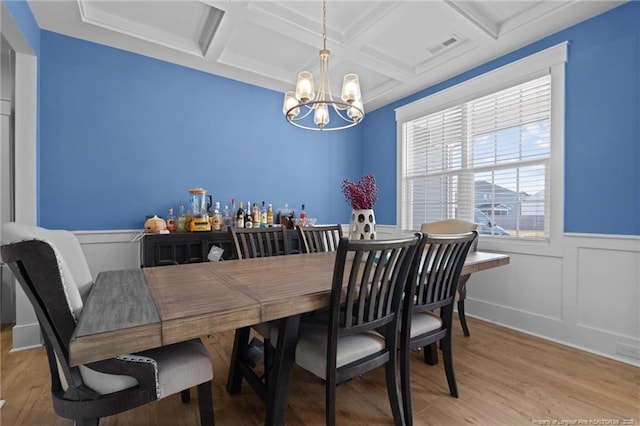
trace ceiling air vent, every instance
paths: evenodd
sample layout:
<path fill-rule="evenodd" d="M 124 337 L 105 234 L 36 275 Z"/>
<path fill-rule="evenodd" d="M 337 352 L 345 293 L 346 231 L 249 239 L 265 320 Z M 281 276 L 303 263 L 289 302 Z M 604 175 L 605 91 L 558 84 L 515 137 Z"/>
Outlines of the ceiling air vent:
<path fill-rule="evenodd" d="M 460 38 L 455 35 L 451 35 L 450 37 L 443 41 L 432 47 L 427 49 L 430 54 L 433 55 L 440 53 L 445 50 L 451 48 L 460 42 Z"/>

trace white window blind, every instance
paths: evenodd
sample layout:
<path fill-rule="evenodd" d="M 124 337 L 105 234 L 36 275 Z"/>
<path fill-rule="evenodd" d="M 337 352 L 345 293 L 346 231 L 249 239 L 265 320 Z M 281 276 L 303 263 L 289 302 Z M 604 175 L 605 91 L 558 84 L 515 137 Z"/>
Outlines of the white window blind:
<path fill-rule="evenodd" d="M 549 210 L 551 98 L 551 76 L 547 74 L 509 88 L 404 122 L 402 128 L 403 159 L 401 157 L 402 228 L 410 230 L 420 229 L 421 224 L 455 217 L 477 222 L 481 233 L 508 237 L 535 238 L 549 238 Z"/>

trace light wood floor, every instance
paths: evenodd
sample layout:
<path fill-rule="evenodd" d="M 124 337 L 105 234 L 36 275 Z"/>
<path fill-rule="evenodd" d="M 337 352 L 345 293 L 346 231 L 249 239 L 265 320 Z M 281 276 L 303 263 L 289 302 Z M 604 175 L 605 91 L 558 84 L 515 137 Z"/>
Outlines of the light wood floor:
<path fill-rule="evenodd" d="M 464 425 L 617 424 L 640 425 L 640 368 L 607 359 L 470 318 L 471 338 L 465 338 L 456 323 L 454 339 L 454 361 L 460 399 L 449 396 L 442 363 L 432 367 L 422 363 L 421 354 L 415 354 L 412 364 L 414 423 L 418 425 Z M 71 421 L 57 417 L 52 408 L 49 393 L 50 380 L 43 348 L 11 353 L 11 327 L 3 325 L 1 333 L 1 369 L 0 398 L 7 401 L 0 411 L 0 425 L 71 425 Z M 202 339 L 207 343 L 214 367 L 214 410 L 217 425 L 258 425 L 264 423 L 264 410 L 259 400 L 245 384 L 241 395 L 230 396 L 224 391 L 234 333 L 223 333 Z M 386 394 L 383 368 L 338 387 L 337 421 L 339 425 L 388 425 L 393 423 Z M 178 395 L 102 420 L 100 425 L 198 425 L 197 399 L 193 390 L 191 403 L 183 405 Z M 320 380 L 299 368 L 294 368 L 287 420 L 290 425 L 324 425 L 324 387 Z"/>

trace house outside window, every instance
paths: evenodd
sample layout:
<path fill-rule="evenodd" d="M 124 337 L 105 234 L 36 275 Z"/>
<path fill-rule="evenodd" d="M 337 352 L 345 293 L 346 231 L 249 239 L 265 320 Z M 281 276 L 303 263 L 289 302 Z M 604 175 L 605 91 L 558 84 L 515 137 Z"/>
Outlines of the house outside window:
<path fill-rule="evenodd" d="M 516 239 L 549 240 L 551 227 L 551 191 L 553 152 L 554 99 L 563 98 L 566 45 L 561 45 L 451 88 L 396 110 L 398 129 L 399 189 L 399 224 L 404 231 L 420 229 L 421 224 L 451 218 L 458 218 L 476 222 L 480 233 L 503 238 Z M 559 75 L 563 80 L 555 86 Z"/>

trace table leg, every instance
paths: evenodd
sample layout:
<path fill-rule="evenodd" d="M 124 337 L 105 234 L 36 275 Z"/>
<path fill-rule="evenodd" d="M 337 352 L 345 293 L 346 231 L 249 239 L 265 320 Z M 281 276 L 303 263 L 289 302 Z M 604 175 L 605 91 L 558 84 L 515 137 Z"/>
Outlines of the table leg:
<path fill-rule="evenodd" d="M 248 342 L 250 331 L 250 327 L 246 327 L 236 330 L 235 335 L 228 376 L 227 383 L 227 392 L 232 395 L 240 392 L 241 390 L 243 375 L 242 373 L 241 358 L 246 352 L 248 348 Z"/>
<path fill-rule="evenodd" d="M 295 351 L 297 340 L 300 316 L 293 316 L 280 320 L 278 339 L 275 351 L 274 365 L 269 372 L 270 376 L 267 381 L 269 386 L 267 398 L 267 413 L 265 425 L 284 425 L 285 423 L 291 379 L 291 372 L 295 358 Z"/>

